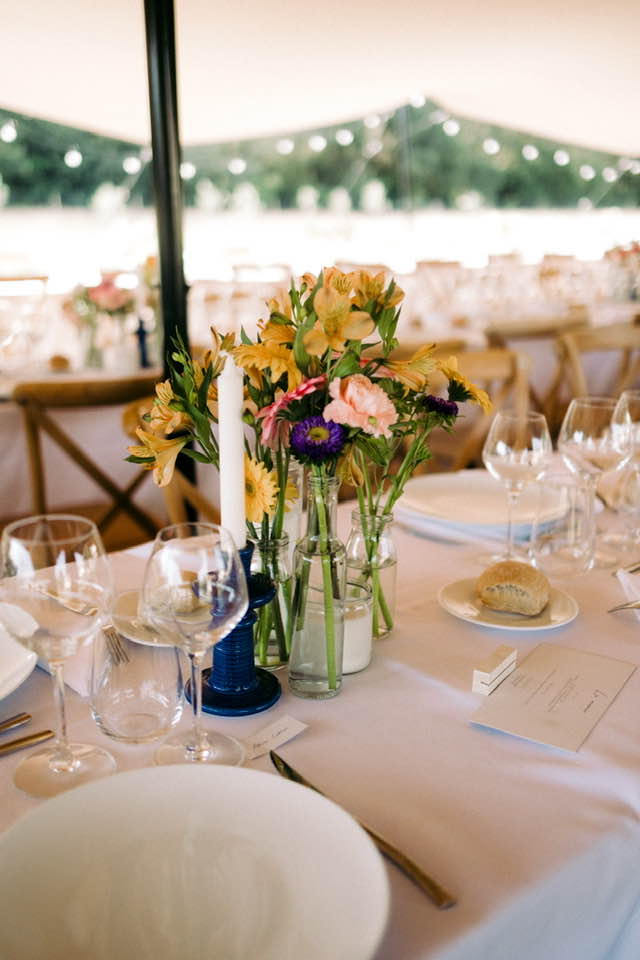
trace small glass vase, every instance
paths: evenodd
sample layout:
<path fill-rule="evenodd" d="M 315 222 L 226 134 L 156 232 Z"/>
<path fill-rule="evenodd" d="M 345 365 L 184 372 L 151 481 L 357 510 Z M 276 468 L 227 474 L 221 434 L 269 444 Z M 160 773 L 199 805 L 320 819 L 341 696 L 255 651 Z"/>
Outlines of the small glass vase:
<path fill-rule="evenodd" d="M 375 640 L 390 634 L 394 624 L 397 563 L 397 555 L 392 535 L 393 515 L 383 512 L 371 513 L 357 509 L 352 511 L 352 525 L 346 547 L 348 575 L 349 580 L 369 587 L 372 594 L 372 635 Z"/>
<path fill-rule="evenodd" d="M 272 601 L 256 610 L 257 619 L 253 629 L 255 664 L 266 669 L 277 669 L 288 663 L 291 646 L 291 612 L 293 596 L 293 581 L 289 549 L 289 537 L 284 533 L 280 538 L 263 540 L 255 543 L 251 567 L 251 573 L 263 573 L 272 580 L 276 588 L 276 594 Z"/>
<path fill-rule="evenodd" d="M 292 693 L 303 698 L 324 699 L 337 695 L 342 685 L 342 660 L 344 629 L 343 606 L 346 582 L 345 548 L 336 535 L 337 496 L 339 483 L 337 479 L 312 472 L 307 477 L 307 524 L 306 533 L 297 545 L 294 554 L 294 571 L 293 632 L 291 653 L 289 663 L 289 686 Z"/>

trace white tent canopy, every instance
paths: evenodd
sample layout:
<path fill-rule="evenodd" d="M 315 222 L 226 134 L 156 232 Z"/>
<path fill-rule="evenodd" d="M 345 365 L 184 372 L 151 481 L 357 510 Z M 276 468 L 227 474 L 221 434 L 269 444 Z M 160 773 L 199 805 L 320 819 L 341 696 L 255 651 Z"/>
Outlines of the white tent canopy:
<path fill-rule="evenodd" d="M 176 0 L 181 131 L 185 144 L 232 140 L 326 125 L 393 108 L 420 94 L 437 101 L 454 115 L 468 116 L 563 141 L 634 157 L 640 156 L 640 127 L 636 121 L 640 92 L 637 45 L 640 28 L 640 4 L 635 0 L 517 0 L 457 0 L 441 4 L 399 0 L 392 3 L 375 0 L 325 0 L 324 4 L 300 0 Z M 2 19 L 2 55 L 0 59 L 0 107 L 141 143 L 149 141 L 149 130 L 142 0 L 86 0 L 26 0 L 5 4 Z"/>

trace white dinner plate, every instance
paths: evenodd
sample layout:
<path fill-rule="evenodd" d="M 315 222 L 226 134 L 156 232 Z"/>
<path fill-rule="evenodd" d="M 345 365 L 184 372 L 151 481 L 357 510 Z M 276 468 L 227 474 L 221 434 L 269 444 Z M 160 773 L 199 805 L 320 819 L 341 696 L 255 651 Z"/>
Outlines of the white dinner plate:
<path fill-rule="evenodd" d="M 37 655 L 9 636 L 5 629 L 0 626 L 0 699 L 4 698 L 16 690 L 30 675 L 36 666 L 37 660 Z"/>
<path fill-rule="evenodd" d="M 454 582 L 443 587 L 438 594 L 438 600 L 441 606 L 455 617 L 482 626 L 508 630 L 533 631 L 551 629 L 570 623 L 577 615 L 579 608 L 575 599 L 566 593 L 551 587 L 550 598 L 545 608 L 537 616 L 530 616 L 493 610 L 485 606 L 478 597 L 475 590 L 477 579 L 471 578 Z"/>
<path fill-rule="evenodd" d="M 424 474 L 410 479 L 397 505 L 403 510 L 414 512 L 422 516 L 459 527 L 472 526 L 484 529 L 491 527 L 501 529 L 506 526 L 507 498 L 504 486 L 483 470 L 466 470 L 455 473 Z M 529 486 L 524 489 L 513 511 L 513 526 L 529 526 L 534 522 L 540 506 L 540 522 L 546 522 L 561 514 L 564 508 L 558 495 L 551 491 L 542 491 L 536 486 Z"/>
<path fill-rule="evenodd" d="M 381 858 L 370 839 L 346 812 L 316 792 L 267 773 L 232 767 L 178 765 L 130 771 L 70 790 L 34 809 L 0 837 L 0 901 L 4 920 L 0 926 L 0 956 L 17 960 L 195 960 L 328 960 L 370 960 L 382 939 L 389 907 L 388 879 Z"/>

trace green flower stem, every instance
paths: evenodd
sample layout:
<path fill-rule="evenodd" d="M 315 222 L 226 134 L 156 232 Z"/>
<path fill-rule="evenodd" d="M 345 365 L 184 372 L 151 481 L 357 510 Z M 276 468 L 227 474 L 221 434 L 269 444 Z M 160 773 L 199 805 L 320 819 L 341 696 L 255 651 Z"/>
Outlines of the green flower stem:
<path fill-rule="evenodd" d="M 286 608 L 289 612 L 284 633 L 284 648 L 287 660 L 291 652 L 293 627 L 291 583 L 291 579 L 287 578 L 282 585 Z"/>
<path fill-rule="evenodd" d="M 319 545 L 321 554 L 325 616 L 326 651 L 328 685 L 330 690 L 335 690 L 337 685 L 335 645 L 334 599 L 334 581 L 329 554 L 328 533 L 325 505 L 319 489 L 315 486 L 314 493 L 320 539 Z"/>

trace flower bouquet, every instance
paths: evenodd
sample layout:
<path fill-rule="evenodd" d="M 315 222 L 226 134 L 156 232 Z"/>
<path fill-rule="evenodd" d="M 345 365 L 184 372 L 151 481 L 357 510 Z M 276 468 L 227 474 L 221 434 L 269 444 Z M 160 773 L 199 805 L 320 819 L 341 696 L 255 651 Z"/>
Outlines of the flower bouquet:
<path fill-rule="evenodd" d="M 65 305 L 66 312 L 87 331 L 87 346 L 85 352 L 85 363 L 87 367 L 102 367 L 102 355 L 98 337 L 100 316 L 107 317 L 109 323 L 122 327 L 126 317 L 136 309 L 135 299 L 133 291 L 116 286 L 114 275 L 105 274 L 98 285 L 89 287 L 80 285 L 75 287 Z"/>
<path fill-rule="evenodd" d="M 217 420 L 216 379 L 228 354 L 245 372 L 245 419 L 254 443 L 247 442 L 245 494 L 250 536 L 279 537 L 288 495 L 289 464 L 292 457 L 307 468 L 309 479 L 307 534 L 296 547 L 291 641 L 294 652 L 289 671 L 292 689 L 304 696 L 330 696 L 338 691 L 342 634 L 341 607 L 346 581 L 346 553 L 335 534 L 335 505 L 338 485 L 346 479 L 357 487 L 360 514 L 364 517 L 368 555 L 359 573 L 371 582 L 376 623 L 393 621 L 374 561 L 379 532 L 370 518 L 389 514 L 415 468 L 429 457 L 428 436 L 435 427 L 453 428 L 460 401 L 471 400 L 487 407 L 489 400 L 457 371 L 455 359 L 437 364 L 433 345 L 421 347 L 407 360 L 393 359 L 402 290 L 392 281 L 386 286 L 383 274 L 372 276 L 363 270 L 347 274 L 328 267 L 317 277 L 306 273 L 286 296 L 269 302 L 269 318 L 260 325 L 255 343 L 242 330 L 239 343 L 213 332 L 213 347 L 198 365 L 179 347 L 174 354 L 171 381 L 160 385 L 151 423 L 160 424 L 164 432 L 138 430 L 140 445 L 131 449 L 131 458 L 155 470 L 158 482 L 167 482 L 178 452 L 192 436 L 200 449 L 184 449 L 197 460 L 218 464 L 218 447 L 211 425 Z M 445 399 L 427 393 L 428 377 L 438 366 L 448 381 L 448 395 Z M 307 649 L 321 637 L 322 653 Z M 316 618 L 312 630 L 308 612 L 313 606 Z M 185 431 L 173 437 L 176 426 Z"/>

